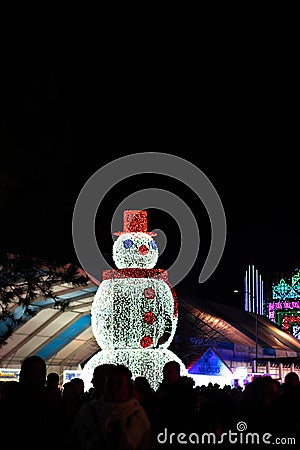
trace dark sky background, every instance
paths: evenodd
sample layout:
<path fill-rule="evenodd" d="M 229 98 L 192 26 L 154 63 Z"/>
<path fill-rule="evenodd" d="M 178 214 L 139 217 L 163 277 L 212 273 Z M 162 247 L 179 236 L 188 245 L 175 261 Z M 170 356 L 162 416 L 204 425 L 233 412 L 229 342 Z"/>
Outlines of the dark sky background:
<path fill-rule="evenodd" d="M 285 76 L 274 71 L 274 64 L 259 61 L 259 73 L 244 58 L 238 68 L 227 63 L 226 77 L 208 68 L 201 75 L 190 67 L 188 72 L 161 71 L 144 62 L 138 71 L 130 71 L 127 66 L 118 67 L 121 72 L 107 68 L 104 73 L 87 64 L 77 70 L 74 64 L 50 59 L 36 66 L 29 63 L 21 71 L 9 70 L 2 89 L 2 103 L 7 114 L 1 121 L 0 208 L 0 251 L 40 256 L 77 262 L 72 239 L 72 216 L 76 200 L 84 184 L 97 170 L 116 158 L 138 152 L 156 151 L 181 156 L 199 167 L 212 182 L 222 200 L 227 220 L 227 240 L 222 258 L 216 270 L 206 283 L 199 285 L 198 278 L 210 245 L 210 224 L 204 207 L 188 187 L 154 174 L 139 175 L 120 183 L 111 190 L 99 208 L 96 221 L 96 236 L 102 252 L 111 254 L 110 222 L 114 211 L 123 199 L 138 188 L 155 187 L 170 189 L 187 203 L 198 221 L 201 238 L 201 245 L 196 265 L 177 288 L 212 300 L 243 306 L 242 296 L 233 293 L 234 289 L 242 290 L 244 274 L 248 264 L 255 264 L 266 281 L 300 267 L 298 122 L 294 113 L 294 69 L 286 64 Z M 158 266 L 167 268 L 175 259 L 180 245 L 180 235 L 175 220 L 162 211 L 150 210 L 149 215 L 149 228 L 161 228 L 169 241 Z"/>

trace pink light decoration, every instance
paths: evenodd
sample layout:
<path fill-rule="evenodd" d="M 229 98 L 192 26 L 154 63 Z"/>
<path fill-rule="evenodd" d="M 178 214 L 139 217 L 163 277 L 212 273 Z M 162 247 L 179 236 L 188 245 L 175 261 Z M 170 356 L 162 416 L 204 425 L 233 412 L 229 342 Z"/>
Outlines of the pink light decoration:
<path fill-rule="evenodd" d="M 281 302 L 273 302 L 268 304 L 268 308 L 270 312 L 272 310 L 285 309 L 299 309 L 300 307 L 300 301 L 292 301 L 294 302 L 287 301 L 283 301 Z"/>
<path fill-rule="evenodd" d="M 269 319 L 274 321 L 275 317 L 275 311 L 278 310 L 288 309 L 291 310 L 296 309 L 300 309 L 300 301 L 281 301 L 276 302 L 273 302 L 268 304 L 268 315 Z"/>

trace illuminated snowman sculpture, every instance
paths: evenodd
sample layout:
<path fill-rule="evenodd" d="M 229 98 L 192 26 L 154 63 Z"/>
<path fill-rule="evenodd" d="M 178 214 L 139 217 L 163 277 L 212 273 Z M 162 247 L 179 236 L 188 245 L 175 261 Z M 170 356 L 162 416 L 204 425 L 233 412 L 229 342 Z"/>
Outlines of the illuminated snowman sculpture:
<path fill-rule="evenodd" d="M 157 388 L 163 377 L 163 367 L 166 362 L 173 360 L 179 362 L 182 375 L 186 375 L 187 371 L 182 361 L 168 348 L 175 334 L 178 318 L 178 304 L 176 295 L 168 280 L 168 275 L 166 271 L 154 268 L 158 258 L 158 248 L 153 238 L 157 233 L 147 232 L 147 210 L 125 210 L 124 215 L 124 231 L 115 233 L 118 237 L 113 246 L 113 258 L 118 270 L 103 270 L 103 280 L 100 284 L 94 298 L 91 310 L 91 320 L 93 333 L 101 350 L 85 364 L 82 374 L 85 384 L 89 384 L 96 366 L 104 363 L 123 364 L 130 368 L 134 377 L 139 376 L 145 376 L 153 388 Z"/>

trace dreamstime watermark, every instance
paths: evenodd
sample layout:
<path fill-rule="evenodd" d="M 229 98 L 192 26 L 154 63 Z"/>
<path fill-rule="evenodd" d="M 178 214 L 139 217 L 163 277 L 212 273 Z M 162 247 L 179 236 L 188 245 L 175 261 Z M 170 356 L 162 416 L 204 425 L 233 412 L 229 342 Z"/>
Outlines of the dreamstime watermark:
<path fill-rule="evenodd" d="M 270 444 L 277 445 L 295 445 L 296 441 L 295 437 L 275 437 L 269 432 L 264 433 L 250 432 L 247 431 L 247 422 L 241 421 L 236 424 L 236 431 L 229 430 L 223 433 L 218 437 L 212 432 L 197 433 L 193 432 L 188 433 L 180 432 L 176 433 L 172 432 L 169 433 L 167 427 L 157 435 L 157 442 L 162 445 L 167 444 L 175 445 L 180 444 L 185 445 L 189 444 L 200 445 L 205 445 L 210 444 L 214 445 L 219 444 L 227 444 L 266 445 Z"/>
<path fill-rule="evenodd" d="M 83 187 L 77 199 L 73 213 L 72 230 L 74 247 L 79 261 L 82 267 L 88 274 L 97 279 L 104 269 L 110 268 L 97 245 L 95 233 L 95 221 L 97 210 L 104 196 L 119 182 L 129 177 L 145 173 L 153 173 L 167 176 L 184 183 L 195 192 L 206 208 L 211 224 L 211 244 L 206 260 L 199 276 L 199 283 L 205 282 L 212 274 L 216 268 L 222 256 L 226 239 L 226 219 L 222 203 L 216 190 L 206 175 L 197 167 L 190 162 L 182 158 L 171 154 L 155 152 L 143 152 L 129 155 L 116 159 L 102 167 L 92 175 Z M 112 232 L 119 229 L 123 211 L 127 209 L 144 209 L 153 208 L 160 209 L 168 213 L 177 221 L 181 234 L 181 247 L 176 260 L 168 270 L 170 283 L 174 286 L 184 278 L 193 266 L 198 254 L 200 239 L 197 222 L 189 207 L 177 196 L 167 190 L 151 188 L 153 189 L 139 189 L 121 202 L 115 212 L 112 221 Z"/>

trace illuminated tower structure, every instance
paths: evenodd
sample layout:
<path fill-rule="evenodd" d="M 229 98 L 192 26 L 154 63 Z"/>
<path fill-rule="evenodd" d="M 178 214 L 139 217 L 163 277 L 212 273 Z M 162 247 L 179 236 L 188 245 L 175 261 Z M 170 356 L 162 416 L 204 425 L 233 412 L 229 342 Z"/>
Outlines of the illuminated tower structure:
<path fill-rule="evenodd" d="M 132 371 L 133 377 L 144 376 L 148 379 L 152 387 L 156 389 L 163 378 L 163 367 L 166 362 L 173 360 L 179 362 L 182 375 L 187 375 L 187 370 L 180 358 L 172 352 L 168 348 L 175 334 L 178 318 L 178 302 L 176 294 L 169 282 L 167 271 L 154 267 L 158 259 L 158 247 L 153 237 L 157 234 L 147 231 L 147 210 L 124 210 L 124 231 L 113 233 L 118 237 L 113 245 L 113 259 L 116 265 L 117 269 L 103 271 L 103 280 L 100 284 L 95 295 L 91 310 L 91 321 L 93 333 L 101 350 L 86 363 L 83 369 L 82 376 L 86 385 L 90 383 L 94 368 L 98 365 L 106 363 L 116 364 L 120 363 L 125 365 Z"/>
<path fill-rule="evenodd" d="M 283 330 L 288 332 L 300 340 L 300 270 L 297 268 L 293 275 L 287 279 L 281 278 L 278 283 L 272 283 L 272 300 L 267 305 L 267 314 L 270 320 L 278 324 Z"/>
<path fill-rule="evenodd" d="M 249 265 L 245 275 L 244 282 L 244 302 L 245 310 L 260 315 L 264 315 L 264 284 L 261 276 L 257 270 L 254 265 Z"/>

